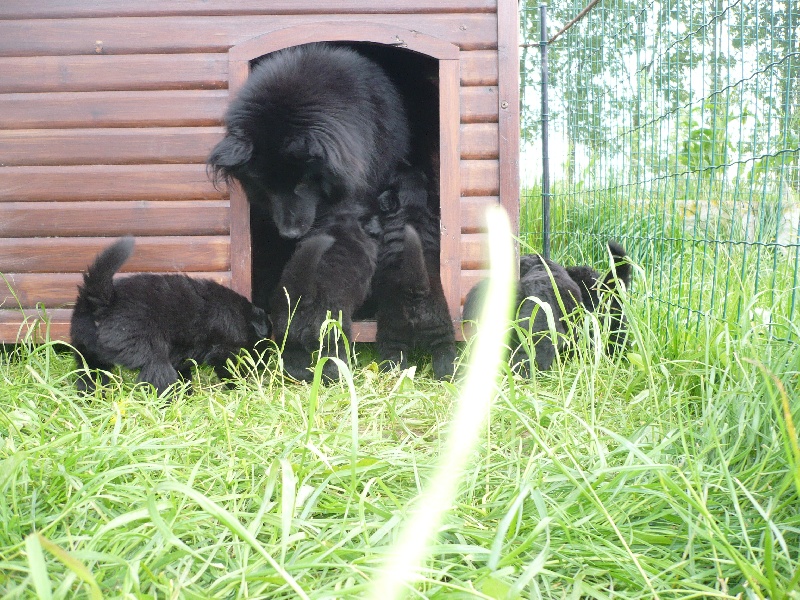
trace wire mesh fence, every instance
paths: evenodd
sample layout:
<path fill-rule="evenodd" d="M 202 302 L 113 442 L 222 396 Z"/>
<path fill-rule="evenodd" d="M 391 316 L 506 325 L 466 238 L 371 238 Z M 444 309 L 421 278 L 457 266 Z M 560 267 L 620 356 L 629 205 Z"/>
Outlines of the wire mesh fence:
<path fill-rule="evenodd" d="M 552 255 L 556 260 L 601 263 L 607 238 L 618 239 L 645 269 L 648 293 L 656 306 L 655 317 L 663 327 L 696 326 L 703 314 L 739 324 L 767 323 L 773 336 L 797 339 L 800 313 L 800 5 L 794 0 L 666 0 L 659 2 L 604 0 L 548 46 Z M 537 251 L 542 241 L 539 4 L 521 4 L 522 158 L 522 198 L 521 229 L 524 241 Z M 547 8 L 551 36 L 582 11 L 588 0 L 555 0 Z"/>

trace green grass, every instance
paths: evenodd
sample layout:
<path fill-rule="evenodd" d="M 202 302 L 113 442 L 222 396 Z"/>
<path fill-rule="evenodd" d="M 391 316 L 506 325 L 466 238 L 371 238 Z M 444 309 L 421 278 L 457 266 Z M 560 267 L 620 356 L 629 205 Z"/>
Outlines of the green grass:
<path fill-rule="evenodd" d="M 551 205 L 551 250 L 553 257 L 568 264 L 607 264 L 604 246 L 607 239 L 616 238 L 645 270 L 646 277 L 638 293 L 646 293 L 654 304 L 654 325 L 669 331 L 672 341 L 681 342 L 683 329 L 700 329 L 704 316 L 709 315 L 735 329 L 749 326 L 749 322 L 768 322 L 770 336 L 797 342 L 796 325 L 800 316 L 800 242 L 797 238 L 797 212 L 786 212 L 781 223 L 781 240 L 775 238 L 778 223 L 776 213 L 797 207 L 773 194 L 748 194 L 746 189 L 722 189 L 719 184 L 699 184 L 688 191 L 673 183 L 665 184 L 662 189 L 641 190 L 638 196 L 627 187 L 586 190 L 579 185 L 570 190 L 564 182 L 555 182 Z M 530 250 L 541 250 L 542 228 L 540 189 L 523 190 L 520 229 Z"/>
<path fill-rule="evenodd" d="M 195 376 L 193 396 L 179 393 L 168 406 L 122 371 L 103 397 L 81 398 L 73 390 L 72 360 L 57 344 L 21 344 L 0 354 L 0 595 L 6 598 L 291 598 L 300 587 L 309 598 L 363 598 L 418 500 L 443 449 L 458 385 L 431 381 L 427 364 L 414 376 L 377 373 L 370 345 L 360 345 L 352 392 L 344 383 L 324 387 L 286 382 L 277 375 L 274 355 L 257 375 L 245 364 L 235 390 L 224 389 L 205 368 Z M 410 598 L 797 598 L 800 593 L 800 457 L 795 428 L 800 421 L 800 347 L 770 339 L 768 326 L 741 328 L 704 317 L 693 327 L 660 328 L 646 293 L 636 293 L 628 306 L 635 343 L 627 355 L 612 361 L 586 342 L 574 359 L 528 381 L 504 372 L 488 421 Z M 633 290 L 646 290 L 646 277 L 640 276 Z"/>

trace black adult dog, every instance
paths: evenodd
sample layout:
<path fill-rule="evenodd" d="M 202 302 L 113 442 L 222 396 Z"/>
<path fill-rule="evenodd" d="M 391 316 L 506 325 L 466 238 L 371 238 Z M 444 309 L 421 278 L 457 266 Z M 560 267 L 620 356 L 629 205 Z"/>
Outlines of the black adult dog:
<path fill-rule="evenodd" d="M 228 133 L 209 154 L 208 163 L 215 182 L 238 180 L 251 203 L 267 205 L 280 236 L 298 240 L 309 232 L 320 214 L 336 203 L 371 204 L 385 186 L 399 161 L 408 153 L 409 129 L 401 97 L 390 79 L 378 65 L 353 50 L 324 43 L 314 43 L 288 48 L 268 55 L 255 66 L 245 84 L 228 108 L 224 118 Z"/>
<path fill-rule="evenodd" d="M 440 239 L 439 220 L 429 209 L 428 181 L 422 170 L 404 166 L 399 168 L 389 189 L 379 195 L 381 242 L 379 248 L 377 269 L 373 281 L 373 301 L 376 307 L 377 334 L 376 343 L 380 357 L 388 365 L 395 364 L 406 369 L 410 351 L 417 346 L 431 353 L 435 378 L 443 379 L 453 375 L 456 352 L 454 331 L 440 277 Z"/>
<path fill-rule="evenodd" d="M 341 319 L 342 329 L 348 341 L 352 341 L 352 317 L 354 312 L 364 301 L 370 289 L 370 280 L 375 271 L 377 256 L 377 241 L 367 233 L 354 215 L 342 212 L 328 213 L 323 224 L 301 241 L 285 268 L 280 282 L 271 299 L 270 310 L 275 326 L 275 338 L 278 345 L 283 345 L 282 356 L 285 370 L 295 379 L 306 381 L 312 380 L 312 353 L 320 349 L 321 327 L 329 312 L 332 319 Z M 336 356 L 345 361 L 347 356 L 343 341 L 332 332 L 322 340 L 322 356 Z M 327 361 L 322 369 L 327 379 L 335 379 L 339 370 L 332 361 Z"/>
<path fill-rule="evenodd" d="M 137 274 L 114 281 L 113 276 L 133 253 L 134 239 L 126 236 L 101 252 L 83 276 L 71 322 L 71 338 L 78 370 L 76 385 L 80 392 L 94 392 L 95 385 L 91 369 L 109 370 L 115 365 L 140 370 L 138 381 L 151 383 L 160 394 L 180 377 L 189 380 L 192 361 L 212 366 L 220 380 L 231 377 L 225 362 L 244 348 L 253 349 L 258 341 L 270 335 L 270 326 L 265 313 L 236 292 L 211 280 L 195 279 L 179 274 Z M 107 376 L 101 372 L 101 383 L 107 383 Z"/>
<path fill-rule="evenodd" d="M 409 128 L 400 93 L 380 66 L 351 49 L 323 42 L 289 48 L 267 55 L 255 67 L 225 114 L 226 136 L 212 149 L 207 162 L 216 183 L 238 181 L 257 215 L 267 212 L 279 235 L 290 244 L 307 236 L 323 233 L 337 237 L 337 230 L 327 230 L 326 220 L 332 213 L 358 219 L 377 213 L 377 197 L 385 188 L 398 163 L 409 151 Z M 327 310 L 348 320 L 351 305 L 347 287 L 337 290 L 335 286 L 350 285 L 356 290 L 367 289 L 374 270 L 374 255 L 356 253 L 366 246 L 360 241 L 345 249 L 350 261 L 332 260 L 345 255 L 333 250 L 313 286 L 318 299 L 326 291 L 323 310 L 302 301 L 295 311 L 292 327 L 303 327 L 301 337 L 313 330 L 317 337 Z M 253 295 L 259 302 L 278 294 L 279 311 L 285 310 L 280 298 L 283 286 L 266 273 L 270 265 L 254 263 L 254 283 L 271 289 L 255 289 Z M 281 275 L 298 282 L 309 272 L 292 272 L 302 261 L 289 262 Z M 253 238 L 253 256 L 273 260 L 272 249 L 262 248 L 262 240 Z M 355 273 L 351 266 L 373 263 L 373 269 Z M 300 361 L 298 348 L 309 346 L 301 343 L 296 350 L 299 362 L 310 366 L 310 354 Z M 355 234 L 360 240 L 364 231 Z"/>
<path fill-rule="evenodd" d="M 579 305 L 589 312 L 595 312 L 608 324 L 609 334 L 607 350 L 611 355 L 625 345 L 627 340 L 627 327 L 619 296 L 620 283 L 628 288 L 631 282 L 632 266 L 627 260 L 624 248 L 614 241 L 608 241 L 608 248 L 615 265 L 603 278 L 595 269 L 587 265 L 565 267 L 537 254 L 525 255 L 520 258 L 520 279 L 517 285 L 516 301 L 518 306 L 517 327 L 511 334 L 513 364 L 530 372 L 530 359 L 534 359 L 538 370 L 549 370 L 558 353 L 566 353 L 572 347 L 576 333 L 571 326 L 569 316 Z M 482 308 L 487 283 L 485 279 L 474 286 L 467 295 L 463 312 L 465 320 L 476 320 Z M 550 326 L 545 309 L 533 297 L 550 306 L 556 335 L 555 344 L 550 332 Z M 533 355 L 529 358 L 522 346 L 522 340 L 530 339 Z"/>

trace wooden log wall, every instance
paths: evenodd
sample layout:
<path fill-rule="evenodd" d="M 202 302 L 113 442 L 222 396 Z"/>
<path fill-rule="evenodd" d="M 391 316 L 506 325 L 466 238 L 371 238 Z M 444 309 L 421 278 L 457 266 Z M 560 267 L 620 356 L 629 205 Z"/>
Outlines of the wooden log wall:
<path fill-rule="evenodd" d="M 222 136 L 221 117 L 228 102 L 228 48 L 274 27 L 333 20 L 345 28 L 349 22 L 366 21 L 404 27 L 454 43 L 460 47 L 460 167 L 462 206 L 462 291 L 466 292 L 484 268 L 482 208 L 500 201 L 501 187 L 509 180 L 513 191 L 517 164 L 515 140 L 499 142 L 501 93 L 512 99 L 513 118 L 504 128 L 513 132 L 516 118 L 516 62 L 501 65 L 504 35 L 516 45 L 516 31 L 497 34 L 500 26 L 516 18 L 516 2 L 491 0 L 222 0 L 209 3 L 199 0 L 37 0 L 3 0 L 0 4 L 0 271 L 6 281 L 0 281 L 0 342 L 15 342 L 24 319 L 39 315 L 38 304 L 47 307 L 53 337 L 67 340 L 70 309 L 81 272 L 101 249 L 121 234 L 137 235 L 137 247 L 125 271 L 183 272 L 230 283 L 230 226 L 228 195 L 209 184 L 204 163 L 209 150 Z M 516 206 L 516 196 L 503 200 L 504 205 Z"/>

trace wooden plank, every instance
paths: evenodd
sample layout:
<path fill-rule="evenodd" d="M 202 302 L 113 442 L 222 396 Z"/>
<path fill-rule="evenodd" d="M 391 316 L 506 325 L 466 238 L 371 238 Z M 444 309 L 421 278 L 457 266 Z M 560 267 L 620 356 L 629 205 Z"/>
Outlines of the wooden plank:
<path fill-rule="evenodd" d="M 461 196 L 495 196 L 499 194 L 499 161 L 495 160 L 462 160 L 460 161 L 461 183 Z"/>
<path fill-rule="evenodd" d="M 499 198 L 496 196 L 475 196 L 471 197 L 461 197 L 461 233 L 475 233 L 484 232 L 488 229 L 485 217 L 485 212 L 488 207 L 499 203 Z"/>
<path fill-rule="evenodd" d="M 7 308 L 20 305 L 24 308 L 36 307 L 40 303 L 49 309 L 60 308 L 73 305 L 77 294 L 77 285 L 82 282 L 82 273 L 10 273 L 3 274 L 8 284 L 0 279 L 0 306 Z M 197 273 L 186 273 L 192 277 L 210 279 L 223 285 L 230 286 L 230 272 L 195 272 Z"/>
<path fill-rule="evenodd" d="M 213 201 L 190 200 L 157 202 L 149 201 L 52 202 L 12 202 L 0 203 L 0 237 L 79 237 L 138 235 L 160 236 L 179 235 L 228 235 L 230 230 L 229 219 L 229 203 L 223 200 Z"/>
<path fill-rule="evenodd" d="M 2 308 L 0 312 L 0 343 L 12 343 L 28 339 L 40 342 L 46 341 L 46 333 L 50 333 L 49 340 L 69 340 L 69 324 L 72 312 L 70 309 L 61 309 L 49 310 L 45 313 L 35 309 L 21 311 L 17 309 L 8 309 Z M 42 322 L 45 314 L 49 323 Z"/>
<path fill-rule="evenodd" d="M 460 58 L 460 80 L 462 86 L 496 86 L 498 83 L 498 55 L 496 50 L 477 50 L 479 51 L 461 52 Z"/>
<path fill-rule="evenodd" d="M 0 93 L 47 92 L 67 92 L 135 90 L 227 89 L 228 69 L 227 53 L 190 54 L 114 55 L 83 55 L 0 58 Z"/>
<path fill-rule="evenodd" d="M 489 276 L 489 270 L 461 270 L 462 290 L 462 305 L 467 295 L 474 285 L 483 279 Z"/>
<path fill-rule="evenodd" d="M 46 20 L 14 20 L 0 21 L 0 56 L 35 56 L 44 55 L 224 52 L 232 46 L 264 33 L 300 24 L 326 22 L 338 22 L 345 28 L 348 22 L 370 21 L 414 30 L 455 44 L 465 50 L 496 49 L 497 31 L 497 18 L 491 13 L 469 14 L 431 14 L 422 19 L 416 14 L 370 14 L 366 20 L 364 15 L 297 15 L 186 17 L 188 16 L 102 18 Z"/>
<path fill-rule="evenodd" d="M 245 194 L 240 186 L 235 186 L 230 190 L 231 256 L 232 288 L 252 301 L 252 260 L 250 207 Z M 249 75 L 249 60 L 230 61 L 229 67 L 230 77 L 229 88 L 232 95 L 236 95 L 245 83 Z"/>
<path fill-rule="evenodd" d="M 488 234 L 479 233 L 473 234 L 462 234 L 461 239 L 461 270 L 478 270 L 488 268 Z"/>
<path fill-rule="evenodd" d="M 37 201 L 72 201 L 145 200 L 219 200 L 227 197 L 226 190 L 217 190 L 210 182 L 203 164 L 147 165 L 37 166 L 27 167 L 0 167 L 0 202 Z"/>
<path fill-rule="evenodd" d="M 197 54 L 83 55 L 17 57 L 0 57 L 0 93 L 60 92 L 141 90 L 218 89 L 227 88 L 228 72 L 228 53 L 195 53 Z M 498 82 L 497 50 L 479 50 L 460 52 L 460 82 L 462 86 L 496 86 Z"/>
<path fill-rule="evenodd" d="M 475 123 L 496 123 L 498 119 L 498 89 L 494 86 L 478 86 L 474 87 L 462 87 L 460 91 L 461 104 L 460 111 L 460 119 L 462 124 Z"/>
<path fill-rule="evenodd" d="M 459 318 L 460 280 L 460 226 L 461 222 L 459 193 L 460 189 L 459 150 L 460 135 L 459 124 L 459 64 L 457 60 L 441 60 L 439 64 L 440 165 L 441 252 L 440 252 L 441 280 L 451 317 Z"/>
<path fill-rule="evenodd" d="M 395 45 L 441 60 L 458 59 L 460 48 L 449 41 L 414 30 L 405 28 L 392 24 L 358 21 L 349 22 L 345 27 L 338 20 L 317 20 L 267 32 L 236 45 L 228 50 L 231 62 L 249 60 L 293 46 L 317 42 L 321 40 L 346 43 Z"/>
<path fill-rule="evenodd" d="M 491 123 L 477 123 L 473 124 L 462 124 L 460 128 L 461 142 L 461 159 L 497 159 L 499 143 L 498 136 L 498 128 L 497 124 Z"/>
<path fill-rule="evenodd" d="M 498 0 L 498 20 L 499 110 L 500 201 L 509 216 L 512 233 L 516 235 L 519 231 L 519 217 L 520 205 L 519 201 L 520 185 L 519 179 L 520 163 L 520 130 L 519 95 L 520 79 L 519 56 L 519 17 L 517 0 Z M 515 253 L 520 252 L 516 246 Z"/>
<path fill-rule="evenodd" d="M 64 308 L 41 311 L 36 309 L 0 309 L 0 343 L 13 343 L 24 340 L 29 335 L 36 341 L 59 340 L 69 343 L 69 332 L 72 310 Z M 352 341 L 359 342 L 374 342 L 376 334 L 376 321 L 361 321 L 353 323 L 352 332 Z M 457 327 L 457 339 L 462 339 L 459 332 Z"/>
<path fill-rule="evenodd" d="M 230 241 L 228 236 L 186 236 L 160 237 L 142 237 L 138 239 L 133 255 L 121 271 L 165 271 L 169 272 L 210 271 L 230 271 Z M 98 253 L 113 242 L 114 238 L 88 238 L 0 238 L 0 272 L 26 273 L 73 272 L 83 271 L 94 259 Z"/>
<path fill-rule="evenodd" d="M 46 130 L 0 130 L 0 164 L 11 166 L 105 164 L 170 163 L 204 163 L 209 152 L 224 134 L 223 127 L 173 127 L 169 128 L 134 128 Z"/>
<path fill-rule="evenodd" d="M 314 14 L 393 13 L 419 13 L 423 14 L 453 12 L 465 13 L 478 12 L 496 12 L 497 0 L 408 0 L 392 3 L 363 0 L 307 0 L 303 2 L 296 0 L 217 0 L 210 2 L 199 0 L 164 0 L 154 3 L 150 0 L 94 0 L 90 3 L 83 0 L 49 0 L 45 2 L 31 2 L 27 0 L 5 0 L 0 7 L 0 19 L 104 17 L 198 15 Z"/>
<path fill-rule="evenodd" d="M 0 94 L 0 129 L 73 128 L 108 127 L 161 127 L 180 126 L 191 127 L 220 125 L 228 100 L 228 90 L 179 90 L 175 91 L 140 91 L 29 93 Z"/>

